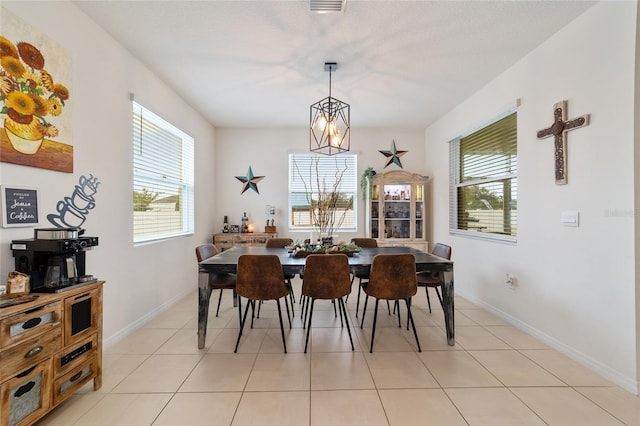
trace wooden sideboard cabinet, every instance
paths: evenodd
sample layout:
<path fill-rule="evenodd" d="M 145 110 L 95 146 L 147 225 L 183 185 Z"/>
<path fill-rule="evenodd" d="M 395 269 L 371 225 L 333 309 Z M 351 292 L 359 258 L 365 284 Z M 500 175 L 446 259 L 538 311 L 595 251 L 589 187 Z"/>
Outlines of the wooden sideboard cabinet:
<path fill-rule="evenodd" d="M 0 308 L 0 426 L 18 426 L 31 425 L 92 379 L 94 391 L 102 386 L 102 294 L 103 280 L 93 283 L 73 288 L 57 293 L 35 293 L 22 297 L 35 298 L 30 302 Z"/>
<path fill-rule="evenodd" d="M 258 247 L 266 245 L 266 239 L 277 238 L 277 233 L 253 233 L 223 233 L 213 234 L 213 242 L 220 251 L 231 248 L 235 246 L 254 246 Z"/>

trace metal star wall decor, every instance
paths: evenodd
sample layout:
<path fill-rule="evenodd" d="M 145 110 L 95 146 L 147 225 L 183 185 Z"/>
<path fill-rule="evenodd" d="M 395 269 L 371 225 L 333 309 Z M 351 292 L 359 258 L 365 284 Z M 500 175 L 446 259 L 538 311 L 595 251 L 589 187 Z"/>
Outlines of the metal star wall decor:
<path fill-rule="evenodd" d="M 251 166 L 250 165 L 246 176 L 235 176 L 235 178 L 241 181 L 244 185 L 241 194 L 244 194 L 248 189 L 252 189 L 254 191 L 259 194 L 259 189 L 258 191 L 257 183 L 262 180 L 266 176 L 254 176 Z"/>
<path fill-rule="evenodd" d="M 391 164 L 395 164 L 401 168 L 403 168 L 400 157 L 409 151 L 398 151 L 396 145 L 395 141 L 394 139 L 391 146 L 391 150 L 379 150 L 379 152 L 389 159 L 384 167 L 385 168 Z"/>

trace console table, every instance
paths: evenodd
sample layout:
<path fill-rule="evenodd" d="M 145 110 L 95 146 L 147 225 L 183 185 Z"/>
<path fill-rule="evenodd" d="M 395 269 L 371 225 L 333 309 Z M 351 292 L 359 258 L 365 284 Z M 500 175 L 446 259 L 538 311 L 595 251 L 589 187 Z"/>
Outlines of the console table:
<path fill-rule="evenodd" d="M 221 251 L 237 246 L 246 247 L 262 247 L 266 244 L 266 240 L 268 239 L 277 237 L 277 233 L 257 233 L 221 233 L 213 234 L 213 244 Z"/>
<path fill-rule="evenodd" d="M 31 425 L 92 379 L 94 391 L 102 386 L 102 292 L 103 280 L 55 293 L 33 293 L 21 297 L 28 302 L 0 308 L 0 400 L 0 425 L 22 426 Z"/>

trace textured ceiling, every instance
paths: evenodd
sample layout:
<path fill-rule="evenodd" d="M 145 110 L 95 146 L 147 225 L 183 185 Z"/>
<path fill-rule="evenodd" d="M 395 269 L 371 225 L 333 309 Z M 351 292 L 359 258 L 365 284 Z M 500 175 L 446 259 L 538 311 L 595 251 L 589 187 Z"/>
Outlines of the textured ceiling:
<path fill-rule="evenodd" d="M 332 96 L 351 104 L 351 127 L 426 127 L 483 86 L 594 4 L 586 1 L 386 1 L 347 0 L 345 13 L 312 14 L 306 0 L 270 1 L 91 1 L 73 2 L 151 69 L 214 125 L 223 127 L 306 126 L 309 120 L 309 105 L 328 95 L 329 73 L 324 71 L 324 62 L 338 62 L 338 70 L 332 74 Z"/>

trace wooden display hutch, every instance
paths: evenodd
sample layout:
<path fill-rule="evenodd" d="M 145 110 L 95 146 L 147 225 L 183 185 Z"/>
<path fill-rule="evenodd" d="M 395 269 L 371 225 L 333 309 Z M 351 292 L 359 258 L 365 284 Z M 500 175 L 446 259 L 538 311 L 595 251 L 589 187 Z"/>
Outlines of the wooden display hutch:
<path fill-rule="evenodd" d="M 22 296 L 33 300 L 28 302 L 0 308 L 0 426 L 16 426 L 31 425 L 92 379 L 94 391 L 102 386 L 102 292 L 103 280 L 53 294 L 41 293 Z"/>
<path fill-rule="evenodd" d="M 428 243 L 426 239 L 426 211 L 426 202 L 425 183 L 428 178 L 418 174 L 401 171 L 390 171 L 390 172 L 374 175 L 369 181 L 368 200 L 366 204 L 366 235 L 377 240 L 379 246 L 409 246 L 424 251 L 428 251 Z"/>

